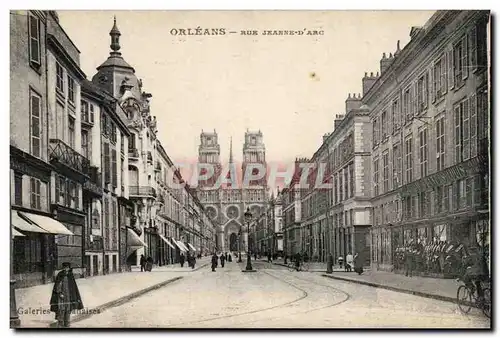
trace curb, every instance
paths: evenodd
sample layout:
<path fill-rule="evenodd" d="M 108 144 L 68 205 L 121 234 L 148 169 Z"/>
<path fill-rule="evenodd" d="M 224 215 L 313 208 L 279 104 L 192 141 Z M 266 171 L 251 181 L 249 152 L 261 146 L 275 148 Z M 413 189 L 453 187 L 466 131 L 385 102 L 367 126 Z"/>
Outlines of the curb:
<path fill-rule="evenodd" d="M 88 310 L 88 313 L 75 315 L 74 317 L 70 319 L 70 323 L 78 322 L 100 313 L 107 309 L 121 305 L 128 302 L 133 299 L 160 288 L 166 285 L 174 282 L 183 278 L 182 276 L 178 276 L 151 286 L 147 288 L 140 290 L 98 306 L 92 309 Z M 53 328 L 57 327 L 57 321 L 53 320 L 48 327 Z"/>
<path fill-rule="evenodd" d="M 357 280 L 324 274 L 321 276 L 325 277 L 338 280 L 365 285 L 378 288 L 386 289 L 392 291 L 409 294 L 426 298 L 455 303 L 457 303 L 456 298 L 445 296 L 427 293 L 424 292 L 405 289 L 371 282 Z"/>

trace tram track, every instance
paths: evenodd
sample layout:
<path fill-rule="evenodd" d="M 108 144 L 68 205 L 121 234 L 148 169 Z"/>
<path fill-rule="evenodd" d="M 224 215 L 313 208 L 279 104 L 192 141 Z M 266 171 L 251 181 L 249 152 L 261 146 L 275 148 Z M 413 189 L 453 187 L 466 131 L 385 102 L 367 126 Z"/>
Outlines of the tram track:
<path fill-rule="evenodd" d="M 271 277 L 300 291 L 302 295 L 294 300 L 281 304 L 269 307 L 227 315 L 221 316 L 214 318 L 209 318 L 198 320 L 184 322 L 166 326 L 167 327 L 183 327 L 187 325 L 193 325 L 232 318 L 239 318 L 253 314 L 257 314 L 261 315 L 267 312 L 272 312 L 269 317 L 255 319 L 251 318 L 247 321 L 240 322 L 237 324 L 248 324 L 265 320 L 276 320 L 291 315 L 308 313 L 339 305 L 349 300 L 351 296 L 349 293 L 329 285 L 325 285 L 308 279 L 301 278 L 293 274 L 286 274 L 286 276 L 278 276 L 267 271 L 261 270 L 260 273 L 263 273 Z M 335 290 L 336 292 L 345 295 L 341 300 L 323 306 L 317 307 L 303 311 L 299 310 L 295 310 L 291 307 L 304 301 L 311 296 L 304 285 L 301 286 L 300 283 L 294 283 L 285 277 L 291 277 L 302 282 L 304 282 Z M 293 309 L 280 315 L 276 315 L 278 309 Z M 279 272 L 283 270 L 275 270 Z"/>

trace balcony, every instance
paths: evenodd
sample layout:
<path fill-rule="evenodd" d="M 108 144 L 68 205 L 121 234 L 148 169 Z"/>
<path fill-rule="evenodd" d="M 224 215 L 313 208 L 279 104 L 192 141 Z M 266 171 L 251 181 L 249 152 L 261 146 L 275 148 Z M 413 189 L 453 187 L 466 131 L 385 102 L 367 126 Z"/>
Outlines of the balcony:
<path fill-rule="evenodd" d="M 102 196 L 103 192 L 102 185 L 102 174 L 98 172 L 98 168 L 94 166 L 90 166 L 90 179 L 84 183 L 83 187 L 84 191 L 85 191 L 89 192 L 97 196 Z"/>
<path fill-rule="evenodd" d="M 49 157 L 51 164 L 57 167 L 63 171 L 67 171 L 71 172 L 76 173 L 85 178 L 89 178 L 90 161 L 62 141 L 63 140 L 56 139 L 50 139 L 49 152 Z"/>
<path fill-rule="evenodd" d="M 129 148 L 128 150 L 128 154 L 130 159 L 139 159 L 140 156 L 139 153 L 138 149 L 134 148 Z"/>
<path fill-rule="evenodd" d="M 85 250 L 94 251 L 102 251 L 103 249 L 103 238 L 100 236 L 92 236 L 92 242 L 91 240 L 91 236 L 89 235 L 86 236 L 85 246 Z"/>
<path fill-rule="evenodd" d="M 156 198 L 156 192 L 154 188 L 147 186 L 129 186 L 129 194 L 130 198 L 140 198 L 145 197 Z"/>

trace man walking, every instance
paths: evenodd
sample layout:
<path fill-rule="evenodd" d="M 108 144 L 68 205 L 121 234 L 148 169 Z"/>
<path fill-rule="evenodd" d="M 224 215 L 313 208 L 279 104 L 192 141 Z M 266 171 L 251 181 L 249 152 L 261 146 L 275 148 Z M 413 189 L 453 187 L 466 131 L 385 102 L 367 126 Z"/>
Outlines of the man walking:
<path fill-rule="evenodd" d="M 57 274 L 50 301 L 50 311 L 55 312 L 58 323 L 58 327 L 69 327 L 70 323 L 70 315 L 72 310 L 79 309 L 77 310 L 83 309 L 83 305 L 79 291 L 70 264 L 66 262 L 62 264 L 63 269 Z"/>
<path fill-rule="evenodd" d="M 221 267 L 224 268 L 226 257 L 225 259 L 225 255 L 223 252 L 220 257 Z"/>
<path fill-rule="evenodd" d="M 146 259 L 144 255 L 142 253 L 140 259 L 141 272 L 144 272 L 145 270 L 146 263 Z"/>
<path fill-rule="evenodd" d="M 217 252 L 214 252 L 211 259 L 211 264 L 212 272 L 213 272 L 217 271 L 215 270 L 217 266 L 218 261 L 218 257 L 216 253 Z"/>

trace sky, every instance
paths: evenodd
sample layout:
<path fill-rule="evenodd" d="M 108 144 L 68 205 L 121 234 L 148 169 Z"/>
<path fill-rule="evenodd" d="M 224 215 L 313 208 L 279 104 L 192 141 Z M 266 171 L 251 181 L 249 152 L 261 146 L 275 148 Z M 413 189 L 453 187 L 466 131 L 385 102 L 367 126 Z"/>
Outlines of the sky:
<path fill-rule="evenodd" d="M 96 67 L 107 59 L 110 49 L 109 32 L 116 14 L 122 54 L 125 60 L 135 68 L 138 78 L 143 80 L 144 90 L 152 94 L 151 111 L 158 119 L 158 137 L 169 155 L 175 162 L 196 161 L 201 130 L 217 131 L 221 148 L 221 160 L 227 162 L 229 155 L 229 143 L 232 136 L 235 161 L 241 161 L 245 130 L 262 130 L 266 150 L 266 160 L 286 164 L 298 157 L 311 157 L 321 144 L 323 134 L 333 131 L 333 122 L 336 114 L 344 113 L 347 93 L 361 93 L 361 80 L 365 72 L 379 72 L 382 53 L 394 53 L 399 39 L 403 48 L 410 39 L 409 33 L 412 26 L 423 26 L 433 13 L 428 11 L 89 11 L 59 11 L 60 23 L 81 52 L 81 67 L 90 80 L 96 72 Z M 171 34 L 187 28 L 198 29 L 226 29 L 226 35 L 183 36 Z M 279 36 L 261 35 L 264 30 L 305 30 L 322 31 L 323 35 Z M 257 30 L 259 35 L 228 34 L 242 30 Z"/>

